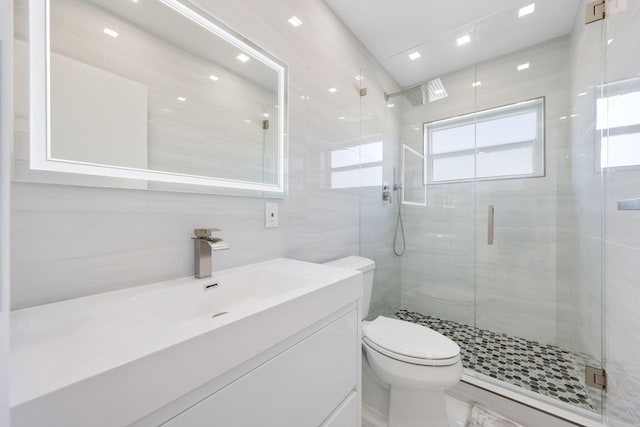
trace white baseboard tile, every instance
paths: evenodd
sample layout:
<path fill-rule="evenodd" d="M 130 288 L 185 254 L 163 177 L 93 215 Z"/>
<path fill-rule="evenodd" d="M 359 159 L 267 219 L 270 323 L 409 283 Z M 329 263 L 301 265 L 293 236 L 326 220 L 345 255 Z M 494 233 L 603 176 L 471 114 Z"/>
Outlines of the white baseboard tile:
<path fill-rule="evenodd" d="M 379 411 L 364 404 L 362 406 L 362 427 L 388 427 L 388 418 Z"/>
<path fill-rule="evenodd" d="M 447 396 L 446 397 L 446 401 L 449 419 L 449 427 L 464 427 L 469 409 L 469 405 L 457 399 Z M 362 412 L 362 427 L 388 427 L 388 417 L 379 411 L 363 403 Z"/>

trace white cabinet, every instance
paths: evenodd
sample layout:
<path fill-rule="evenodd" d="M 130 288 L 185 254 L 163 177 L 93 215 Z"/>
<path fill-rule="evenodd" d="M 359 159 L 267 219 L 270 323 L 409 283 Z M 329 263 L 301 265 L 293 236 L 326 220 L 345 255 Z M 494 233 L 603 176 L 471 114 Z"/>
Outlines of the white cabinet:
<path fill-rule="evenodd" d="M 360 356 L 358 302 L 362 295 L 362 275 L 358 272 L 287 259 L 276 259 L 217 272 L 218 285 L 217 291 L 204 291 L 202 281 L 191 277 L 15 311 L 12 315 L 12 354 L 11 417 L 12 427 L 157 427 L 161 425 L 197 425 L 201 417 L 207 425 L 225 426 L 238 427 L 251 424 L 256 420 L 278 420 L 279 425 L 320 426 L 354 389 L 359 391 Z M 221 311 L 230 311 L 224 316 L 210 316 Z"/>
<path fill-rule="evenodd" d="M 356 309 L 333 321 L 259 366 L 246 373 L 162 425 L 168 427 L 254 427 L 258 426 L 289 427 L 354 427 L 358 425 L 359 401 L 358 387 L 360 347 L 358 336 L 359 315 Z"/>
<path fill-rule="evenodd" d="M 350 427 L 359 426 L 360 409 L 360 394 L 354 391 L 347 398 L 322 425 L 321 427 Z"/>

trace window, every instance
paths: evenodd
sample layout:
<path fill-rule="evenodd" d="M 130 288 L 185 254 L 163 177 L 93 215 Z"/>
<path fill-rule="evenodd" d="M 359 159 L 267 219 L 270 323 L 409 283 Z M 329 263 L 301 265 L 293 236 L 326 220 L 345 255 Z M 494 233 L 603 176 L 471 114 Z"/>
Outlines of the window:
<path fill-rule="evenodd" d="M 640 166 L 640 91 L 637 84 L 632 90 L 623 83 L 614 84 L 607 88 L 608 96 L 597 99 L 597 119 L 596 128 L 601 131 L 600 150 L 600 169 Z"/>
<path fill-rule="evenodd" d="M 499 179 L 544 176 L 544 97 L 533 100 L 430 123 L 424 125 L 425 150 L 426 156 L 425 179 L 428 184 L 475 180 Z"/>

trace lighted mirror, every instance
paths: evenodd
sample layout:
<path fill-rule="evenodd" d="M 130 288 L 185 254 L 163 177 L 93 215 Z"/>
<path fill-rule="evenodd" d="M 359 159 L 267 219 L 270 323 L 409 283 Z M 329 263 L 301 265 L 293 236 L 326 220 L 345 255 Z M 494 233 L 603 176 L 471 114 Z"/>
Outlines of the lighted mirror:
<path fill-rule="evenodd" d="M 162 189 L 191 185 L 279 193 L 285 191 L 286 65 L 239 35 L 190 2 L 173 0 L 30 0 L 30 44 L 17 42 L 16 51 L 29 49 L 30 69 L 30 92 L 29 165 L 32 170 L 37 170 L 140 180 L 151 187 L 159 182 L 166 184 Z"/>

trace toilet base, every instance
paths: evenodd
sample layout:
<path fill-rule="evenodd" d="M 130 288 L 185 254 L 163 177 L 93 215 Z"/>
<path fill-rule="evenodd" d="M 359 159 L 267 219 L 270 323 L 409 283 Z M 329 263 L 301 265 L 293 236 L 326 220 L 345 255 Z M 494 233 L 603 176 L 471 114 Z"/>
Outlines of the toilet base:
<path fill-rule="evenodd" d="M 448 427 L 448 418 L 444 391 L 436 390 L 408 390 L 395 387 L 390 387 L 390 393 L 389 416 L 389 427 Z"/>

